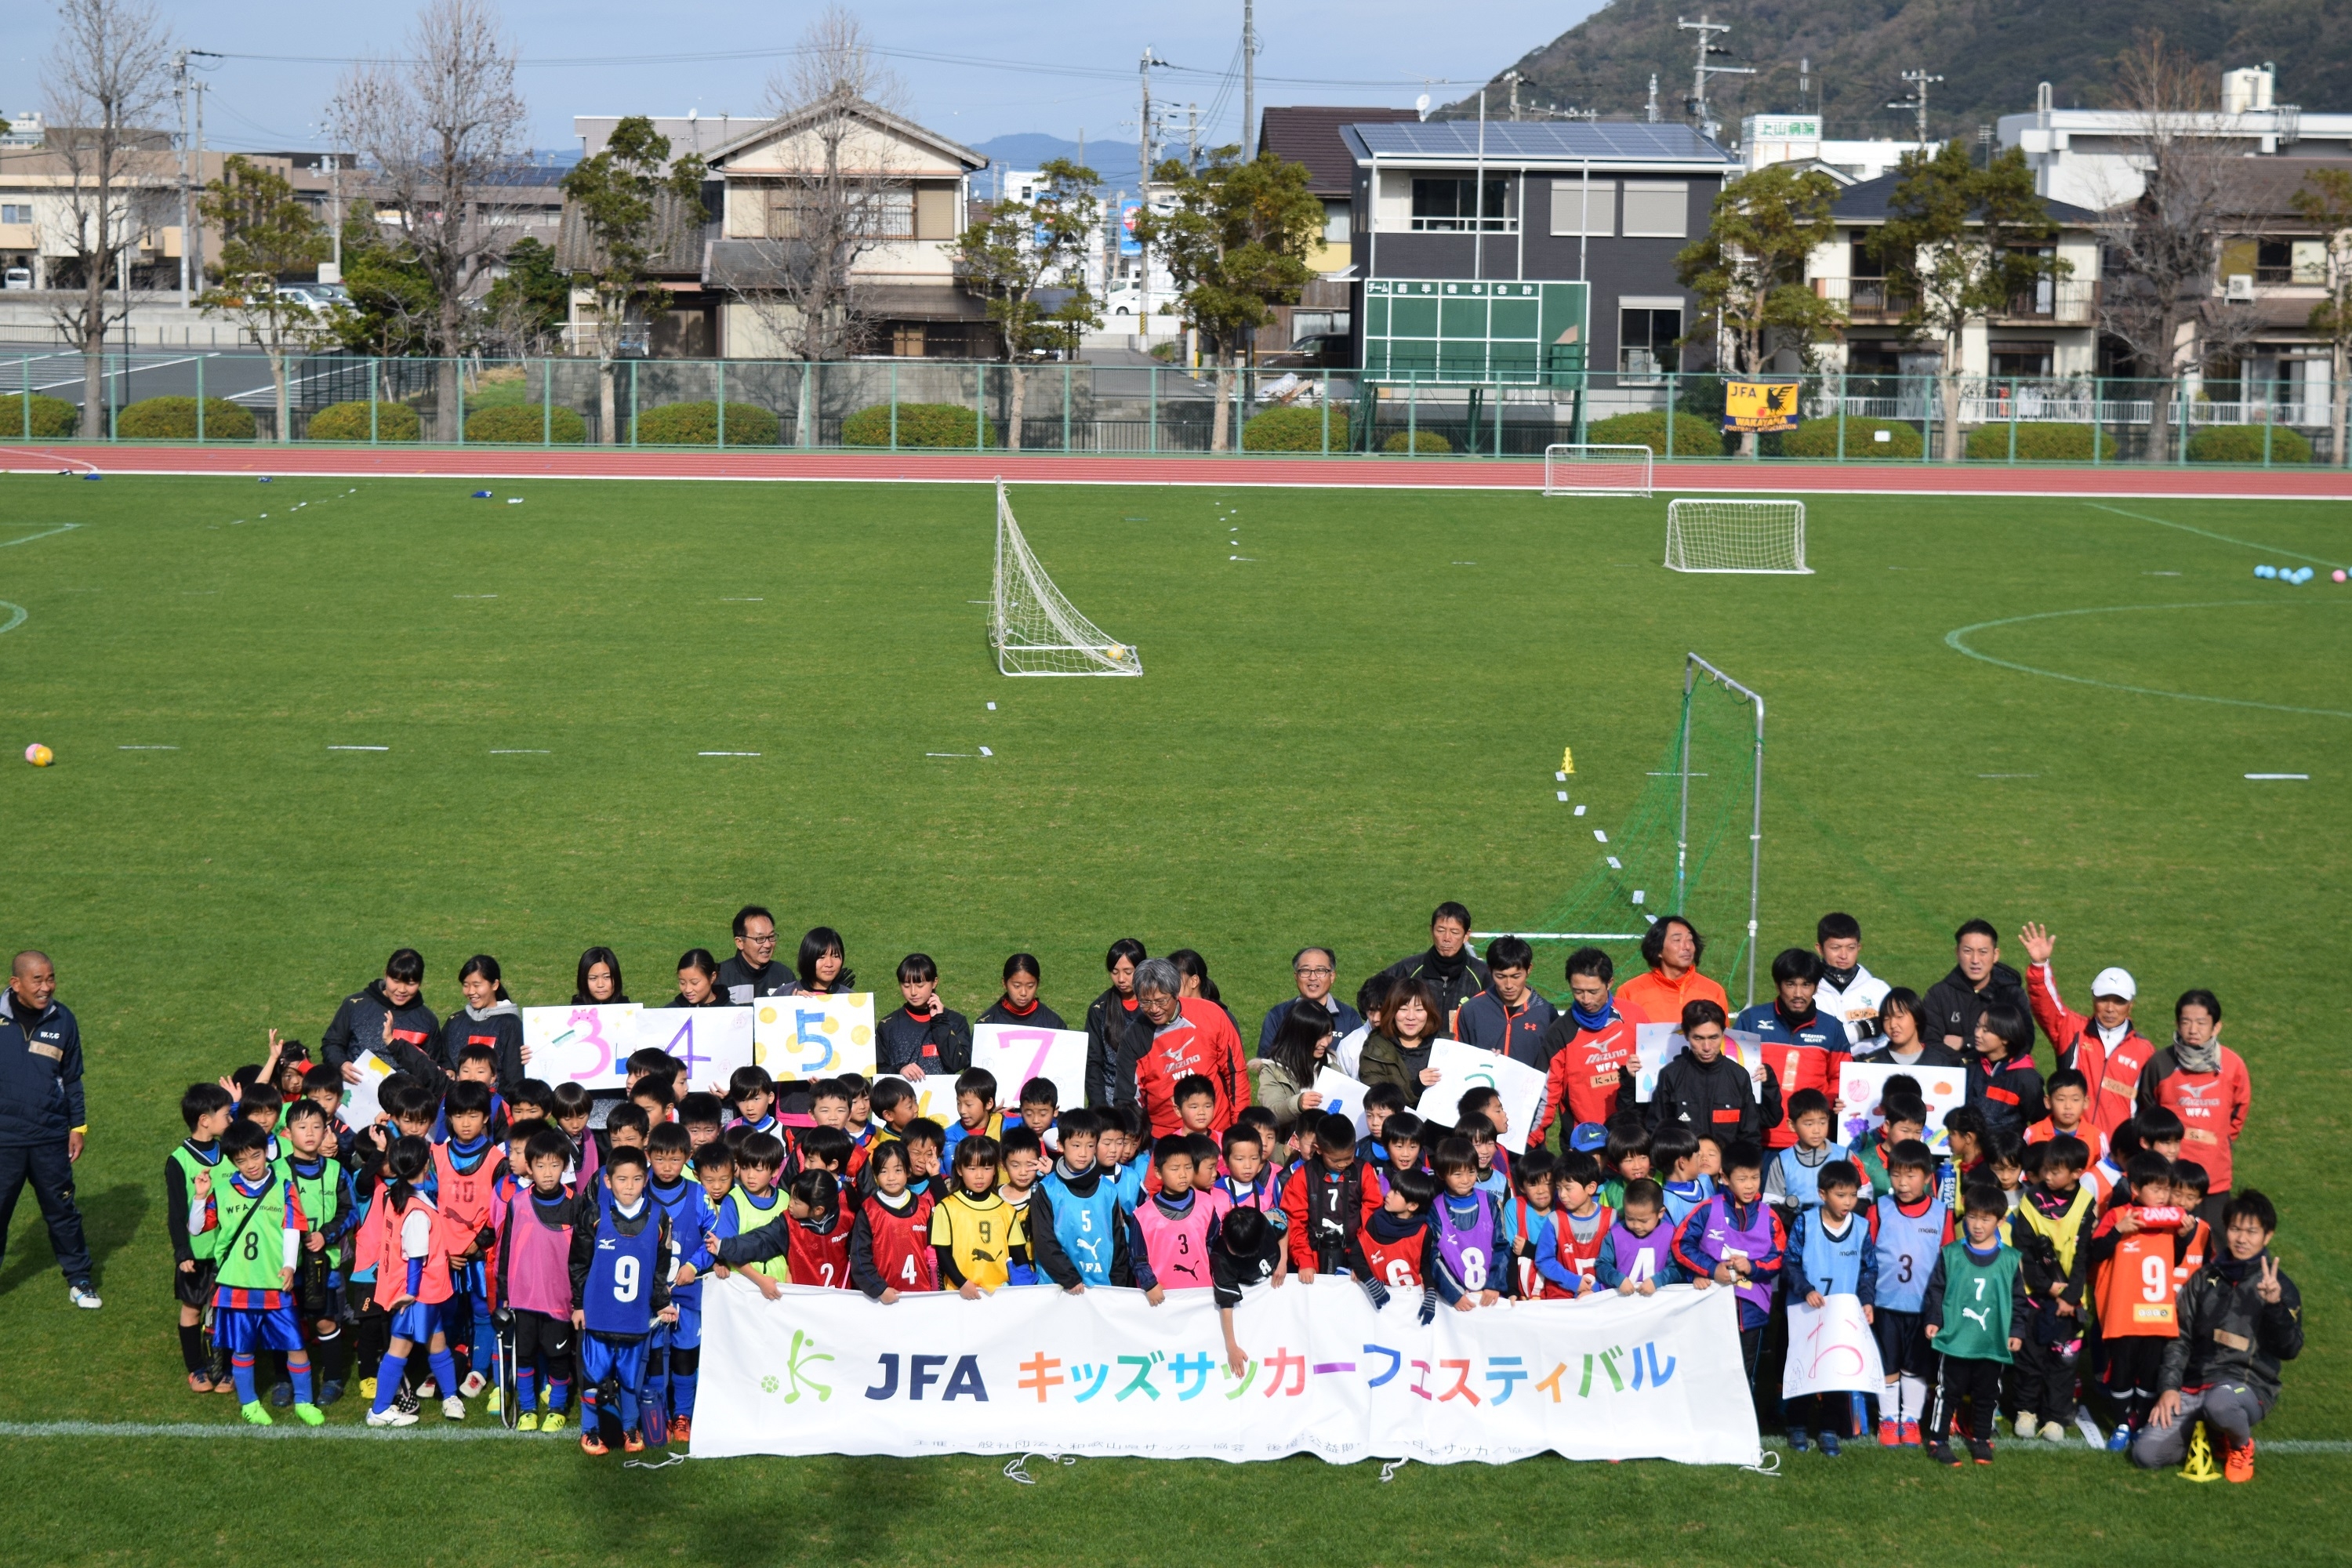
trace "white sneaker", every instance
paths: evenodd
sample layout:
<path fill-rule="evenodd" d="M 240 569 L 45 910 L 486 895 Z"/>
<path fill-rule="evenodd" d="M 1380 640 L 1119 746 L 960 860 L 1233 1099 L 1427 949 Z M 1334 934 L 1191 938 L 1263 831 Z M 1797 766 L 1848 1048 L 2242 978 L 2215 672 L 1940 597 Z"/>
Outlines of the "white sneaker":
<path fill-rule="evenodd" d="M 402 1427 L 415 1425 L 418 1418 L 415 1413 L 402 1410 L 395 1406 L 379 1410 L 371 1410 L 365 1418 L 365 1425 L 371 1427 Z"/>
<path fill-rule="evenodd" d="M 2047 1443 L 2063 1444 L 2067 1441 L 2067 1429 L 2063 1423 L 2053 1421 L 2042 1424 L 2039 1432 L 2040 1438 Z"/>
<path fill-rule="evenodd" d="M 436 1380 L 430 1374 L 418 1382 L 415 1390 L 417 1396 L 423 1399 L 430 1399 L 436 1397 L 438 1392 Z"/>
<path fill-rule="evenodd" d="M 102 1306 L 101 1300 L 87 1283 L 69 1285 L 69 1302 L 76 1308 L 95 1310 Z"/>
<path fill-rule="evenodd" d="M 461 1397 L 453 1394 L 444 1400 L 442 1405 L 443 1413 L 446 1418 L 455 1421 L 461 1421 L 466 1418 L 467 1413 L 465 1402 Z"/>
<path fill-rule="evenodd" d="M 488 1385 L 488 1380 L 478 1370 L 470 1372 L 461 1383 L 457 1391 L 459 1394 L 467 1399 L 478 1397 Z"/>
<path fill-rule="evenodd" d="M 2021 1412 L 2014 1419 L 2014 1429 L 2016 1436 L 2021 1439 L 2030 1439 L 2034 1436 L 2038 1428 L 2036 1418 L 2029 1413 Z"/>

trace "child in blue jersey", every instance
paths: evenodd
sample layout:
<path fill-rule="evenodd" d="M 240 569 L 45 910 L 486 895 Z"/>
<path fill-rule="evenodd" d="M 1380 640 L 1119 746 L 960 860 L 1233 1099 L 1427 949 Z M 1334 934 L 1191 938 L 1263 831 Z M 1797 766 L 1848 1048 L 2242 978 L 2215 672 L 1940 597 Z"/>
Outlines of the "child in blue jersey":
<path fill-rule="evenodd" d="M 593 1457 L 609 1452 L 601 1424 L 605 1415 L 616 1415 L 625 1452 L 641 1453 L 646 1446 L 640 1424 L 648 1344 L 658 1325 L 676 1323 L 678 1311 L 671 1303 L 673 1244 L 666 1213 L 647 1194 L 647 1163 L 642 1151 L 624 1145 L 612 1152 L 603 1191 L 594 1194 L 593 1224 L 585 1205 L 573 1232 L 571 1266 L 579 1342 L 582 1398 L 582 1449 Z M 676 1268 L 675 1284 L 691 1285 L 698 1273 L 690 1262 Z"/>
<path fill-rule="evenodd" d="M 1796 1142 L 1772 1154 L 1765 1174 L 1765 1196 L 1790 1219 L 1818 1205 L 1817 1185 L 1820 1173 L 1833 1162 L 1853 1162 L 1846 1147 L 1831 1140 L 1832 1112 L 1829 1098 L 1819 1089 L 1803 1089 L 1789 1097 L 1789 1117 L 1794 1127 Z M 1862 1195 L 1869 1195 L 1866 1184 Z"/>
<path fill-rule="evenodd" d="M 757 1132 L 777 1133 L 779 1125 L 772 1111 L 777 1095 L 773 1080 L 764 1068 L 753 1065 L 736 1068 L 730 1077 L 726 1100 L 735 1108 L 735 1116 L 730 1125 L 747 1126 Z"/>
<path fill-rule="evenodd" d="M 1367 1166 L 1367 1173 L 1386 1169 L 1389 1158 L 1383 1134 L 1390 1119 L 1407 1111 L 1405 1095 L 1395 1084 L 1384 1081 L 1368 1087 L 1364 1100 L 1365 1135 L 1358 1142 L 1356 1158 Z M 1312 1132 L 1313 1117 L 1301 1116 L 1301 1131 Z M 1307 1152 L 1310 1157 L 1314 1152 L 1311 1148 Z"/>
<path fill-rule="evenodd" d="M 1858 1299 L 1867 1321 L 1874 1321 L 1876 1257 L 1870 1220 L 1855 1212 L 1861 1194 L 1861 1175 L 1851 1162 L 1840 1158 L 1814 1171 L 1816 1203 L 1797 1212 L 1789 1234 L 1784 1276 L 1786 1299 L 1819 1310 L 1831 1295 L 1848 1295 Z M 1787 1431 L 1792 1450 L 1804 1451 L 1808 1415 L 1825 1458 L 1840 1457 L 1839 1427 L 1853 1396 L 1833 1392 L 1790 1402 L 1786 1406 Z"/>
<path fill-rule="evenodd" d="M 1124 1168 L 1099 1163 L 1097 1150 L 1105 1133 L 1104 1118 L 1095 1111 L 1079 1107 L 1061 1114 L 1058 1126 L 1060 1154 L 1032 1192 L 1024 1226 L 1035 1265 L 1054 1283 L 1075 1295 L 1092 1286 L 1134 1284 L 1127 1226 L 1139 1194 L 1126 1186 Z"/>
<path fill-rule="evenodd" d="M 667 1434 L 671 1441 L 690 1440 L 701 1340 L 701 1286 L 687 1270 L 707 1271 L 712 1261 L 707 1244 L 717 1225 L 717 1215 L 700 1184 L 685 1174 L 690 1142 L 682 1125 L 666 1123 L 652 1130 L 647 1142 L 648 1196 L 662 1208 L 681 1264 L 680 1281 L 672 1288 L 670 1301 L 677 1315 L 674 1321 L 656 1331 L 648 1353 L 646 1385 L 668 1412 Z"/>
<path fill-rule="evenodd" d="M 945 1128 L 945 1152 L 951 1161 L 953 1151 L 965 1138 L 985 1136 L 993 1139 L 1001 1134 L 1003 1119 L 996 1105 L 998 1087 L 994 1075 L 982 1068 L 966 1068 L 955 1079 L 956 1121 Z"/>
<path fill-rule="evenodd" d="M 345 1243 L 360 1216 L 349 1175 L 333 1159 L 329 1115 L 312 1100 L 300 1099 L 289 1105 L 285 1123 L 286 1156 L 282 1169 L 304 1214 L 307 1227 L 294 1287 L 295 1307 L 310 1343 L 320 1380 L 318 1405 L 325 1408 L 341 1397 L 346 1374 L 349 1346 L 341 1327 Z M 295 1402 L 290 1379 L 272 1391 L 272 1404 L 281 1407 Z"/>
<path fill-rule="evenodd" d="M 1906 1140 L 1895 1144 L 1885 1156 L 1892 1191 L 1878 1196 L 1868 1210 L 1874 1257 L 1874 1298 L 1873 1325 L 1881 1353 L 1885 1389 L 1879 1405 L 1878 1443 L 1882 1447 L 1919 1447 L 1928 1404 L 1927 1376 L 1934 1363 L 1921 1317 L 1927 1284 L 1941 1249 L 1956 1232 L 1951 1211 L 1934 1185 L 1937 1160 L 1924 1141 Z"/>
<path fill-rule="evenodd" d="M 775 1184 L 785 1157 L 782 1142 L 771 1133 L 752 1133 L 743 1140 L 739 1152 L 731 1158 L 737 1183 L 722 1201 L 715 1205 L 714 1235 L 722 1241 L 759 1230 L 789 1214 L 785 1196 Z M 788 1279 L 787 1268 L 780 1263 L 773 1275 L 780 1279 Z M 713 1157 L 715 1166 L 729 1163 Z"/>
<path fill-rule="evenodd" d="M 274 1424 L 259 1397 L 255 1379 L 256 1352 L 266 1349 L 285 1352 L 297 1416 L 308 1426 L 320 1426 L 325 1417 L 313 1400 L 310 1363 L 294 1307 L 294 1284 L 307 1227 L 294 1186 L 268 1158 L 268 1134 L 252 1121 L 234 1122 L 219 1138 L 221 1162 L 194 1176 L 188 1226 L 192 1237 L 217 1231 L 209 1249 L 216 1267 L 213 1310 L 215 1342 L 230 1353 L 234 1386 L 246 1421 L 261 1426 Z"/>
<path fill-rule="evenodd" d="M 1379 1137 L 1383 1157 L 1369 1168 L 1368 1178 L 1379 1181 L 1384 1196 L 1389 1176 L 1399 1170 L 1417 1170 L 1434 1174 L 1426 1154 L 1426 1142 L 1431 1131 L 1426 1123 L 1414 1112 L 1399 1110 L 1385 1121 Z"/>
<path fill-rule="evenodd" d="M 1052 1158 L 1057 1148 L 1055 1122 L 1059 1113 L 1058 1089 L 1051 1079 L 1036 1076 L 1026 1081 L 1020 1089 L 1018 1103 L 1020 1122 L 1038 1137 L 1042 1152 L 1045 1157 Z"/>
<path fill-rule="evenodd" d="M 1701 1142 L 1693 1130 L 1676 1123 L 1660 1127 L 1649 1141 L 1653 1176 L 1661 1185 L 1668 1225 L 1678 1228 L 1685 1217 L 1714 1196 L 1717 1189 L 1714 1178 L 1701 1170 Z"/>

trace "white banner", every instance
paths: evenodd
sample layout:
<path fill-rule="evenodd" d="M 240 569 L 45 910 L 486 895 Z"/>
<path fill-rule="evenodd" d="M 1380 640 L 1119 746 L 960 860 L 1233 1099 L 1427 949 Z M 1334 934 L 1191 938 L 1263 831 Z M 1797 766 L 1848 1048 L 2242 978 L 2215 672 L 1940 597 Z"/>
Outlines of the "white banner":
<path fill-rule="evenodd" d="M 1521 1303 L 1417 1321 L 1419 1298 L 1400 1292 L 1376 1311 L 1352 1282 L 1328 1277 L 1254 1289 L 1234 1315 L 1246 1370 L 1230 1370 L 1211 1291 L 1174 1291 L 1156 1309 L 1138 1291 L 1099 1287 L 1075 1298 L 1049 1287 L 1004 1289 L 974 1302 L 952 1294 L 909 1295 L 887 1307 L 856 1292 L 788 1286 L 770 1303 L 741 1278 L 713 1281 L 704 1289 L 704 1339 L 692 1457 L 1045 1452 L 1244 1461 L 1311 1452 L 1335 1463 L 1402 1457 L 1430 1462 L 1503 1462 L 1549 1452 L 1579 1459 L 1668 1458 L 1689 1463 L 1754 1464 L 1761 1458 L 1759 1432 L 1743 1371 L 1733 1292 L 1675 1285 L 1649 1296 Z"/>
<path fill-rule="evenodd" d="M 634 1049 L 651 1047 L 664 1050 L 688 1069 L 689 1087 L 698 1089 L 714 1085 L 723 1090 L 734 1070 L 755 1064 L 753 1007 L 746 1006 L 646 1008 L 635 1016 Z"/>
<path fill-rule="evenodd" d="M 1838 1094 L 1841 1105 L 1840 1128 L 1848 1145 L 1858 1148 L 1883 1124 L 1882 1101 L 1887 1079 L 1897 1074 L 1909 1077 L 1917 1084 L 1927 1110 L 1927 1142 L 1938 1152 L 1946 1147 L 1944 1122 L 1948 1112 L 1965 1103 L 1966 1074 L 1964 1068 L 1936 1068 L 1890 1064 L 1864 1065 L 1848 1062 L 1840 1072 Z"/>
<path fill-rule="evenodd" d="M 814 1079 L 852 1071 L 871 1079 L 877 1065 L 873 998 L 870 994 L 784 995 L 759 1000 L 753 1005 L 756 1060 L 778 1081 Z"/>
<path fill-rule="evenodd" d="M 1652 1100 L 1659 1073 L 1665 1064 L 1687 1049 L 1687 1042 L 1675 1024 L 1637 1024 L 1635 1100 L 1643 1104 Z M 1761 1037 L 1750 1030 L 1732 1030 L 1727 1033 L 1723 1053 L 1752 1072 L 1761 1058 Z M 1761 1088 L 1750 1076 L 1751 1097 L 1760 1102 Z"/>
<path fill-rule="evenodd" d="M 1541 1107 L 1547 1082 L 1546 1074 L 1497 1053 L 1452 1039 L 1439 1039 L 1433 1047 L 1429 1065 L 1442 1075 L 1437 1082 L 1424 1089 L 1414 1110 L 1423 1120 L 1449 1130 L 1459 1124 L 1459 1098 L 1473 1088 L 1492 1087 L 1501 1095 L 1508 1124 L 1497 1141 L 1513 1153 L 1525 1152 L 1528 1135 Z M 1425 1147 L 1434 1146 L 1434 1137 L 1423 1141 Z"/>
<path fill-rule="evenodd" d="M 1074 1109 L 1086 1105 L 1085 1071 L 1087 1037 L 1085 1032 L 1003 1025 L 980 1025 L 973 1028 L 971 1066 L 992 1072 L 997 1081 L 997 1102 L 1011 1119 L 1017 1118 L 1021 1089 L 1033 1078 L 1044 1077 L 1055 1086 L 1060 1109 Z"/>
<path fill-rule="evenodd" d="M 1789 1341 L 1782 1391 L 1784 1398 L 1821 1393 L 1846 1391 L 1882 1394 L 1885 1386 L 1882 1361 L 1874 1332 L 1857 1296 L 1843 1293 L 1827 1295 L 1819 1310 L 1793 1299 L 1788 1306 Z"/>
<path fill-rule="evenodd" d="M 637 1047 L 635 1018 L 642 1009 L 638 1003 L 523 1007 L 524 1045 L 530 1048 L 530 1075 L 551 1085 L 570 1080 L 592 1089 L 625 1087 L 626 1057 Z"/>

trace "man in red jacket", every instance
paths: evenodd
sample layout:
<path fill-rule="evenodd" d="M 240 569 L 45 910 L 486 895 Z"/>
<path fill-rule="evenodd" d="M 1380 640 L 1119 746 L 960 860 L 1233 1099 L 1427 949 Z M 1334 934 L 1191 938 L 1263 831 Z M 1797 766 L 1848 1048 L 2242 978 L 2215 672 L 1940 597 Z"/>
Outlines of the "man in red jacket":
<path fill-rule="evenodd" d="M 2232 1181 L 2233 1146 L 2244 1125 L 2251 1100 L 2250 1079 L 2242 1059 L 2219 1041 L 2221 1007 L 2212 992 L 2198 989 L 2184 993 L 2176 1005 L 2176 1030 L 2171 1043 L 2155 1052 L 2141 1074 L 2137 1102 L 2143 1110 L 2162 1107 L 2179 1116 L 2184 1131 L 2180 1154 L 2206 1169 L 2210 1184 L 2208 1196 L 2196 1212 L 2211 1226 L 2227 1202 Z"/>
<path fill-rule="evenodd" d="M 1635 1026 L 1618 1013 L 1609 994 L 1614 966 L 1607 952 L 1589 947 L 1576 950 L 1567 960 L 1566 974 L 1572 1005 L 1549 1025 L 1538 1047 L 1549 1059 L 1546 1094 L 1530 1135 L 1531 1145 L 1542 1145 L 1552 1121 L 1562 1118 L 1565 1129 L 1585 1122 L 1606 1125 L 1618 1110 L 1623 1081 L 1621 1073 L 1637 1065 Z"/>
<path fill-rule="evenodd" d="M 1138 1005 L 1121 1056 L 1118 1102 L 1141 1104 L 1154 1138 L 1182 1131 L 1172 1094 L 1178 1081 L 1195 1073 L 1210 1079 L 1218 1100 L 1211 1128 L 1220 1137 L 1251 1101 L 1248 1078 L 1240 1038 L 1224 1009 L 1213 1002 L 1181 997 L 1181 974 L 1165 959 L 1147 959 L 1136 968 L 1134 986 Z"/>
<path fill-rule="evenodd" d="M 2055 1048 L 2057 1068 L 2083 1073 L 2092 1096 L 2087 1118 L 2101 1132 L 2109 1135 L 2134 1112 L 2141 1073 L 2157 1047 L 2132 1026 L 2136 982 L 2126 971 L 2110 965 L 2093 979 L 2093 1015 L 2087 1018 L 2068 1009 L 2060 996 L 2051 963 L 2056 939 L 2040 922 L 2026 922 L 2020 934 L 2031 962 L 2025 986 L 2033 1017 Z"/>

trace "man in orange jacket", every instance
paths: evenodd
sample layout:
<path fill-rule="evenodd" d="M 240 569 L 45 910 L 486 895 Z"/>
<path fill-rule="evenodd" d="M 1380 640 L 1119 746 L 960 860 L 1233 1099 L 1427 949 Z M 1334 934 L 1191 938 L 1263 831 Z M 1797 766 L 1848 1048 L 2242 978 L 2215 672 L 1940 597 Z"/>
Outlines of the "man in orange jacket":
<path fill-rule="evenodd" d="M 1660 919 L 1646 931 L 1640 951 L 1650 971 L 1623 983 L 1613 996 L 1617 1013 L 1635 1025 L 1680 1022 L 1685 1005 L 1693 1001 L 1708 1000 L 1729 1015 L 1728 999 L 1722 987 L 1696 969 L 1704 952 L 1704 939 L 1686 919 L 1672 913 Z"/>

